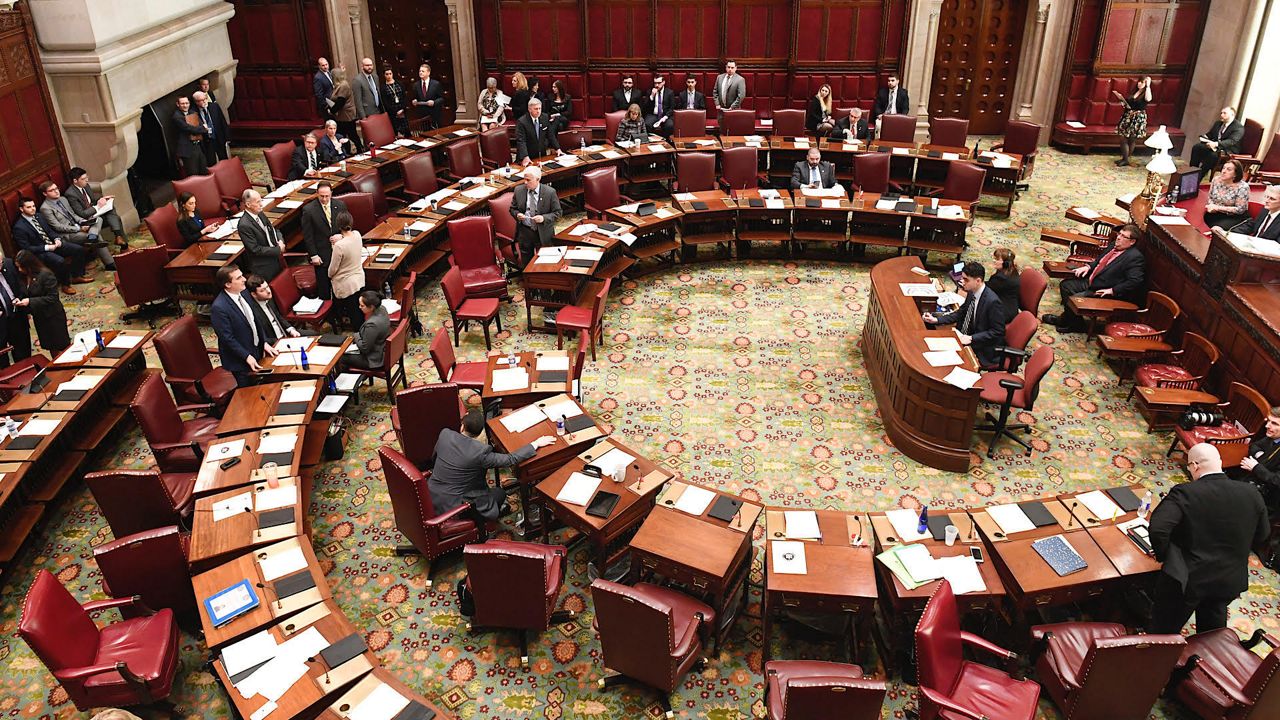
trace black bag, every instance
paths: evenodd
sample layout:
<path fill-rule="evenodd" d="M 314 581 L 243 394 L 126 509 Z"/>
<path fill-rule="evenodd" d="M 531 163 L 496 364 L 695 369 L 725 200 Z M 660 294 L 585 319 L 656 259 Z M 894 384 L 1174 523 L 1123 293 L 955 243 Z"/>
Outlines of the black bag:
<path fill-rule="evenodd" d="M 347 441 L 347 431 L 351 423 L 350 419 L 341 415 L 335 415 L 332 419 L 324 444 L 323 457 L 324 461 L 333 461 L 342 459 L 345 454 L 345 448 Z"/>
<path fill-rule="evenodd" d="M 456 591 L 457 593 L 459 612 L 463 615 L 469 617 L 473 616 L 475 612 L 474 599 L 467 587 L 467 578 L 465 577 L 457 583 Z"/>

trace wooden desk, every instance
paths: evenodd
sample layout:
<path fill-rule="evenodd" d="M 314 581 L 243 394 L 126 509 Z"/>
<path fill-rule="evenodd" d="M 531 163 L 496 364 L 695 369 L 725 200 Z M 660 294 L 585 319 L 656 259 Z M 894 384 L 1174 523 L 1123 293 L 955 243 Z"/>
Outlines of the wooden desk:
<path fill-rule="evenodd" d="M 206 450 L 207 454 L 198 471 L 193 494 L 200 496 L 249 484 L 267 479 L 261 465 L 272 460 L 258 451 L 262 443 L 270 438 L 283 436 L 292 438 L 294 443 L 288 464 L 277 461 L 279 477 L 294 477 L 298 475 L 302 455 L 305 430 L 304 426 L 288 426 L 248 432 L 220 438 L 217 443 L 211 443 Z M 245 440 L 244 451 L 240 454 L 241 462 L 226 470 L 220 467 L 222 461 L 211 459 L 211 454 L 216 453 L 217 446 L 238 441 Z"/>
<path fill-rule="evenodd" d="M 682 260 L 691 261 L 697 258 L 699 245 L 710 245 L 723 246 L 727 255 L 735 236 L 737 205 L 733 198 L 720 189 L 674 194 L 673 200 L 682 213 L 680 220 L 680 239 Z"/>
<path fill-rule="evenodd" d="M 584 290 L 592 278 L 599 261 L 573 261 L 564 256 L 550 261 L 548 256 L 539 256 L 536 252 L 523 269 L 522 279 L 526 292 L 525 302 L 527 328 L 532 332 L 554 333 L 555 327 L 548 323 L 534 325 L 532 318 L 532 306 L 542 307 L 544 313 L 557 311 L 564 307 L 578 304 L 584 298 Z"/>
<path fill-rule="evenodd" d="M 21 392 L 15 395 L 0 408 L 0 415 L 25 415 L 39 411 L 73 413 L 92 406 L 95 401 L 111 395 L 110 389 L 106 387 L 106 380 L 113 374 L 111 369 L 72 366 L 62 370 L 50 368 L 45 371 L 45 375 L 49 382 L 42 391 L 33 393 Z M 59 390 L 63 384 L 88 377 L 97 377 L 95 385 L 82 391 L 69 389 Z"/>
<path fill-rule="evenodd" d="M 261 366 L 272 371 L 268 377 L 263 377 L 262 380 L 279 381 L 291 379 L 323 379 L 332 376 L 336 371 L 343 354 L 352 342 L 352 337 L 346 334 L 341 345 L 329 347 L 320 346 L 318 337 L 311 338 L 311 344 L 306 348 L 309 358 L 309 368 L 301 367 L 297 352 L 282 353 L 274 357 L 264 357 L 261 362 Z M 334 349 L 333 356 L 326 358 L 320 355 L 327 352 Z"/>
<path fill-rule="evenodd" d="M 1094 335 L 1096 325 L 1099 320 L 1105 321 L 1112 313 L 1122 311 L 1133 311 L 1138 309 L 1136 305 L 1130 302 L 1110 298 L 1106 298 L 1083 295 L 1073 295 L 1067 298 L 1067 302 L 1070 309 L 1086 321 L 1086 340 Z"/>
<path fill-rule="evenodd" d="M 375 666 L 372 672 L 366 675 L 353 687 L 336 700 L 318 716 L 318 720 L 348 720 L 355 716 L 351 713 L 364 710 L 360 705 L 376 692 L 377 696 L 372 702 L 376 704 L 379 699 L 389 699 L 399 708 L 390 711 L 390 717 L 394 717 L 412 704 L 423 706 L 435 712 L 434 720 L 454 720 L 455 716 L 431 702 L 407 686 L 394 675 L 381 666 Z"/>
<path fill-rule="evenodd" d="M 681 245 L 675 236 L 675 227 L 683 212 L 669 202 L 656 202 L 659 213 L 642 217 L 634 213 L 623 212 L 616 208 L 606 210 L 607 219 L 634 227 L 633 233 L 637 238 L 627 250 L 627 254 L 638 260 L 642 260 L 668 254 L 670 262 L 674 262 L 675 253 Z"/>
<path fill-rule="evenodd" d="M 267 428 L 303 425 L 309 424 L 320 399 L 323 386 L 320 380 L 283 381 L 239 388 L 235 391 L 215 431 L 219 438 Z M 285 406 L 281 404 L 281 396 L 286 391 L 293 393 L 309 392 L 308 400 L 289 403 Z"/>
<path fill-rule="evenodd" d="M 676 151 L 669 143 L 658 136 L 652 136 L 653 140 L 628 147 L 616 146 L 627 153 L 623 167 L 627 184 L 632 185 L 648 183 L 661 183 L 670 181 L 673 176 L 672 160 Z"/>
<path fill-rule="evenodd" d="M 585 246 L 600 249 L 603 253 L 592 274 L 594 278 L 602 280 L 616 278 L 637 261 L 626 255 L 626 249 L 636 238 L 631 232 L 634 228 L 621 223 L 589 222 L 584 219 L 576 222 L 554 235 L 556 240 L 569 246 Z M 614 228 L 608 232 L 596 229 L 602 226 Z"/>
<path fill-rule="evenodd" d="M 538 401 L 557 395 L 568 395 L 572 393 L 573 352 L 560 350 L 549 351 L 524 351 L 516 353 L 517 367 L 525 369 L 531 379 L 530 383 L 523 388 L 498 392 L 492 389 L 493 373 L 497 370 L 509 369 L 509 354 L 492 354 L 487 357 L 487 363 L 485 380 L 482 390 L 482 397 L 487 400 L 498 399 L 504 409 L 517 409 Z M 550 370 L 538 370 L 539 363 L 543 358 L 547 360 L 562 359 L 569 362 L 569 368 L 564 371 L 566 379 L 562 381 L 550 379 L 542 381 L 542 373 L 558 372 Z"/>
<path fill-rule="evenodd" d="M 243 243 L 238 240 L 227 240 L 195 243 L 185 249 L 165 266 L 165 271 L 171 283 L 177 287 L 177 297 L 181 300 L 188 300 L 196 302 L 210 302 L 220 290 L 216 285 L 215 277 L 218 270 L 227 264 L 237 262 L 243 252 Z M 235 247 L 234 251 L 224 257 L 215 257 L 214 254 L 224 243 Z"/>
<path fill-rule="evenodd" d="M 738 218 L 736 230 L 738 255 L 743 258 L 751 254 L 751 243 L 756 242 L 778 244 L 785 250 L 789 248 L 791 237 L 791 222 L 792 210 L 795 206 L 791 192 L 785 189 L 774 190 L 778 196 L 775 200 L 781 202 L 771 202 L 761 196 L 761 191 L 757 188 L 750 188 L 734 192 L 738 210 Z"/>
<path fill-rule="evenodd" d="M 1220 402 L 1217 396 L 1201 391 L 1176 388 L 1167 388 L 1135 386 L 1139 411 L 1148 422 L 1148 431 L 1158 428 L 1172 427 L 1183 412 L 1195 404 L 1214 405 Z"/>
<path fill-rule="evenodd" d="M 56 446 L 61 436 L 73 417 L 72 413 L 60 412 L 38 412 L 27 416 L 18 429 L 19 434 L 33 423 L 53 422 L 50 431 L 40 437 L 33 447 L 24 449 L 12 447 L 16 444 L 26 444 L 21 435 L 17 438 L 9 437 L 0 442 L 0 462 L 30 462 L 42 457 L 52 447 Z"/>
<path fill-rule="evenodd" d="M 1123 337 L 1116 337 L 1104 334 L 1099 334 L 1096 339 L 1101 354 L 1105 357 L 1119 360 L 1121 365 L 1118 378 L 1121 383 L 1128 377 L 1130 371 L 1142 360 L 1151 356 L 1169 352 L 1173 349 L 1170 345 L 1159 340 L 1143 338 Z"/>
<path fill-rule="evenodd" d="M 268 484 L 264 482 L 203 497 L 197 499 L 192 524 L 188 559 L 193 568 L 202 569 L 227 560 L 233 555 L 302 534 L 306 524 L 304 516 L 310 504 L 301 492 L 302 488 L 296 477 L 288 477 L 279 479 L 279 488 L 292 488 L 294 495 L 292 504 L 278 507 L 293 509 L 295 521 L 259 530 L 259 515 L 273 508 L 258 509 L 257 497 L 270 490 Z M 244 510 L 218 520 L 214 519 L 214 506 L 224 503 L 241 505 Z M 242 501 L 227 503 L 242 498 Z"/>
<path fill-rule="evenodd" d="M 104 368 L 126 367 L 140 363 L 144 346 L 153 336 L 153 332 L 142 330 L 105 330 L 101 332 L 104 347 L 100 348 L 91 346 L 86 354 L 73 353 L 74 346 L 60 354 L 50 362 L 50 369 L 61 369 L 85 367 Z"/>
<path fill-rule="evenodd" d="M 1086 491 L 1058 495 L 1057 500 L 1065 506 L 1079 524 L 1084 526 L 1094 541 L 1106 556 L 1120 577 L 1131 582 L 1152 581 L 1154 573 L 1161 569 L 1162 565 L 1154 556 L 1146 554 L 1124 533 L 1116 526 L 1137 519 L 1137 512 L 1123 512 L 1112 517 L 1097 518 L 1086 506 L 1074 499 Z M 1140 500 L 1148 488 L 1134 484 L 1128 486 Z M 1153 493 L 1151 512 L 1159 503 L 1159 497 Z"/>
<path fill-rule="evenodd" d="M 1073 531 L 1056 526 L 1020 533 L 1014 538 L 998 542 L 988 542 L 991 558 L 1005 583 L 1014 606 L 1022 611 L 1037 608 L 1068 604 L 1103 595 L 1119 575 L 1108 558 L 1089 533 L 1077 525 Z M 1061 533 L 1088 565 L 1082 570 L 1065 576 L 1059 576 L 1031 546 L 1037 539 Z"/>

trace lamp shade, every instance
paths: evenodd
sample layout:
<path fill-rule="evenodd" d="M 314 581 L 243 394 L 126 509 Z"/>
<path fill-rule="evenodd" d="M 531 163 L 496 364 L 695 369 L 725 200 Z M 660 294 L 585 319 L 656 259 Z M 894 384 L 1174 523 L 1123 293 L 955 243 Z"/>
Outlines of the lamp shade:
<path fill-rule="evenodd" d="M 1163 175 L 1168 175 L 1177 171 L 1177 167 L 1173 158 L 1167 153 L 1162 150 L 1157 152 L 1145 167 L 1148 171 Z"/>
<path fill-rule="evenodd" d="M 1173 148 L 1173 144 L 1169 135 L 1164 125 L 1160 125 L 1159 128 L 1144 140 L 1144 146 L 1159 150 L 1169 150 Z"/>

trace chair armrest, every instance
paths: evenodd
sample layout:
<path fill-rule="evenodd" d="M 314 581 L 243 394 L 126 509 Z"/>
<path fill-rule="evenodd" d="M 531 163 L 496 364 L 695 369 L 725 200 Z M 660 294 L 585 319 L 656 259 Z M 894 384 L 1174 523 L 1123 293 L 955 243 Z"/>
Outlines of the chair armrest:
<path fill-rule="evenodd" d="M 196 403 L 176 405 L 178 413 L 191 412 L 198 415 L 211 415 L 216 408 L 216 405 L 210 401 L 205 403 Z"/>
<path fill-rule="evenodd" d="M 1022 379 L 1013 378 L 1008 379 L 1003 379 L 999 381 L 999 386 L 1006 389 L 1010 390 L 1010 395 L 1012 395 L 1012 391 L 1022 388 L 1024 385 Z"/>
<path fill-rule="evenodd" d="M 203 454 L 197 441 L 186 441 L 188 442 L 166 443 L 157 443 L 149 445 L 153 452 L 169 452 L 182 449 L 190 449 L 199 455 Z"/>
<path fill-rule="evenodd" d="M 1029 358 L 1032 353 L 1024 349 L 1020 349 L 1007 346 L 998 346 L 995 348 L 996 352 L 1012 357 L 1021 358 L 1023 359 Z"/>
<path fill-rule="evenodd" d="M 117 607 L 132 606 L 139 606 L 150 614 L 155 614 L 150 609 L 145 606 L 140 595 L 135 595 L 130 597 L 91 601 L 82 604 L 82 608 L 89 613 L 93 613 L 99 611 Z"/>
<path fill-rule="evenodd" d="M 473 507 L 471 503 L 467 503 L 438 516 L 424 520 L 424 525 L 433 526 L 441 525 L 445 522 L 455 519 Z"/>
<path fill-rule="evenodd" d="M 1246 707 L 1252 707 L 1254 702 L 1216 677 L 1210 666 L 1206 665 L 1199 656 L 1193 654 L 1187 664 L 1187 677 L 1197 671 L 1216 688 L 1234 702 Z"/>
<path fill-rule="evenodd" d="M 1264 642 L 1274 649 L 1280 646 L 1280 640 L 1259 628 L 1254 633 L 1249 639 L 1241 643 L 1244 648 L 1251 649 L 1256 646 L 1259 642 Z"/>
<path fill-rule="evenodd" d="M 57 670 L 52 673 L 60 682 L 67 681 L 83 681 L 93 676 L 113 672 L 119 672 L 128 682 L 141 684 L 145 682 L 141 677 L 129 671 L 126 663 L 121 662 L 110 664 L 104 664 L 68 669 Z"/>
<path fill-rule="evenodd" d="M 672 657 L 681 658 L 686 657 L 691 650 L 693 644 L 699 636 L 699 630 L 705 618 L 699 612 L 695 616 L 700 620 L 689 625 L 683 637 L 675 639 L 671 653 Z"/>
<path fill-rule="evenodd" d="M 982 649 L 1006 660 L 1016 660 L 1019 656 L 1014 652 L 1001 647 L 979 636 L 969 632 L 961 631 L 960 635 L 963 642 L 969 645 Z"/>
<path fill-rule="evenodd" d="M 975 720 L 990 720 L 986 716 L 976 711 L 956 703 L 949 698 L 934 690 L 921 685 L 919 689 L 924 698 L 946 710 L 956 713 Z"/>

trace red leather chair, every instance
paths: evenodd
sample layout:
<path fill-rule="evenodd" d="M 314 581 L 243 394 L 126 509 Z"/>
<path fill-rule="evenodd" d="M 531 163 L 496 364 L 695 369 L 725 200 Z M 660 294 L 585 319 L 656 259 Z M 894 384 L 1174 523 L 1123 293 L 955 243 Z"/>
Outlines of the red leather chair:
<path fill-rule="evenodd" d="M 327 321 L 333 305 L 332 299 L 323 301 L 319 309 L 314 313 L 302 314 L 294 311 L 293 307 L 303 297 L 293 274 L 288 272 L 282 272 L 269 282 L 277 308 L 291 325 L 301 325 L 320 330 Z"/>
<path fill-rule="evenodd" d="M 198 607 L 190 577 L 191 573 L 188 561 L 188 542 L 177 526 L 170 525 L 123 536 L 94 548 L 93 555 L 100 571 L 103 589 L 109 596 L 117 598 L 140 597 L 147 608 L 172 610 L 181 625 L 188 627 L 199 627 Z"/>
<path fill-rule="evenodd" d="M 442 383 L 450 383 L 479 392 L 482 390 L 487 372 L 487 361 L 482 361 L 458 363 L 446 329 L 442 327 L 437 331 L 430 344 L 429 352 Z"/>
<path fill-rule="evenodd" d="M 397 555 L 421 554 L 428 565 L 425 572 L 427 589 L 432 586 L 431 564 L 437 557 L 470 543 L 482 541 L 482 528 L 466 514 L 472 509 L 470 504 L 462 505 L 442 514 L 436 514 L 428 487 L 429 473 L 419 472 L 402 453 L 385 444 L 378 451 L 392 504 L 396 527 L 412 544 L 395 548 Z"/>
<path fill-rule="evenodd" d="M 1261 145 L 1265 131 L 1263 125 L 1252 118 L 1243 120 L 1243 135 L 1240 146 L 1240 152 L 1229 154 L 1228 159 L 1239 160 L 1245 168 L 1247 177 L 1258 164 L 1262 163 L 1259 158 Z"/>
<path fill-rule="evenodd" d="M 510 164 L 513 159 L 513 151 L 508 126 L 496 126 L 479 134 L 480 151 L 484 167 L 491 169 L 504 166 Z"/>
<path fill-rule="evenodd" d="M 786 137 L 803 136 L 807 134 L 807 130 L 805 126 L 806 112 L 800 109 L 782 109 L 774 111 L 773 118 L 773 136 L 778 137 Z"/>
<path fill-rule="evenodd" d="M 677 153 L 676 160 L 676 189 L 680 192 L 699 192 L 715 189 L 716 184 L 715 173 L 715 155 L 711 153 L 698 152 Z M 685 111 L 674 111 L 677 113 Z"/>
<path fill-rule="evenodd" d="M 605 140 L 611 143 L 616 142 L 618 130 L 621 122 L 626 115 L 626 111 L 606 112 L 604 116 L 605 128 Z M 704 116 L 704 125 L 705 123 L 705 114 Z"/>
<path fill-rule="evenodd" d="M 162 315 L 182 314 L 175 290 L 164 269 L 171 257 L 164 247 L 137 247 L 115 256 L 116 268 L 114 283 L 124 305 L 138 309 L 121 315 L 121 320 L 145 319 L 150 327 L 154 327 L 155 318 Z"/>
<path fill-rule="evenodd" d="M 1266 720 L 1280 716 L 1280 669 L 1280 641 L 1259 628 L 1248 641 L 1241 641 L 1232 628 L 1222 628 L 1192 635 L 1188 637 L 1170 685 L 1173 697 L 1201 718 L 1208 720 Z M 1264 658 L 1251 650 L 1262 640 L 1272 649 Z"/>
<path fill-rule="evenodd" d="M 1253 181 L 1274 184 L 1280 183 L 1280 132 L 1276 132 L 1273 137 L 1266 154 L 1254 174 Z"/>
<path fill-rule="evenodd" d="M 1210 373 L 1220 358 L 1220 350 L 1206 338 L 1196 333 L 1186 332 L 1183 336 L 1181 349 L 1149 357 L 1134 372 L 1135 384 L 1130 393 L 1131 399 L 1138 386 L 1158 388 L 1201 389 Z"/>
<path fill-rule="evenodd" d="M 215 417 L 198 416 L 190 420 L 183 420 L 179 413 L 179 408 L 159 377 L 152 375 L 142 382 L 130 404 L 130 411 L 141 428 L 162 473 L 197 472 L 203 455 L 201 444 L 211 442 L 216 438 L 215 431 L 219 420 Z"/>
<path fill-rule="evenodd" d="M 1105 622 L 1065 622 L 1034 626 L 1030 630 L 1035 646 L 1035 665 L 1037 678 L 1067 720 L 1145 720 L 1168 681 L 1174 666 L 1187 644 L 1179 634 L 1156 635 L 1130 634 L 1123 625 Z"/>
<path fill-rule="evenodd" d="M 1025 268 L 1020 271 L 1019 290 L 1019 305 L 1021 310 L 1030 311 L 1037 319 L 1040 315 L 1039 310 L 1040 303 L 1048 283 L 1048 276 L 1041 270 L 1034 268 Z"/>
<path fill-rule="evenodd" d="M 686 109 L 673 111 L 673 136 L 678 137 L 700 137 L 707 134 L 706 129 L 707 119 L 705 110 Z"/>
<path fill-rule="evenodd" d="M 902 188 L 896 183 L 890 181 L 890 154 L 877 152 L 854 155 L 854 175 L 853 184 L 860 190 L 870 193 L 884 193 L 890 191 L 901 192 Z"/>
<path fill-rule="evenodd" d="M 969 121 L 963 118 L 930 118 L 929 144 L 956 147 L 967 147 L 967 137 Z"/>
<path fill-rule="evenodd" d="M 647 583 L 628 586 L 596 578 L 590 585 L 595 612 L 595 625 L 599 633 L 604 667 L 620 674 L 600 679 L 599 684 L 602 689 L 628 678 L 664 692 L 660 702 L 670 718 L 670 694 L 674 692 L 683 675 L 693 669 L 701 670 L 703 646 L 715 625 L 715 612 L 711 607 L 677 591 Z"/>
<path fill-rule="evenodd" d="M 864 678 L 862 669 L 858 666 L 832 662 L 814 661 L 772 661 L 765 664 L 766 689 L 764 701 L 769 720 L 879 720 L 886 692 L 885 681 Z"/>
<path fill-rule="evenodd" d="M 961 630 L 954 594 L 948 581 L 943 579 L 928 602 L 915 630 L 920 695 L 919 720 L 934 720 L 938 718 L 988 718 L 992 720 L 1034 720 L 1040 688 L 1033 683 L 1015 680 L 1005 673 L 988 666 L 966 660 L 964 656 L 965 646 L 986 651 L 1010 662 L 1016 661 L 1017 655 L 973 634 Z"/>
<path fill-rule="evenodd" d="M 369 193 L 359 192 L 350 192 L 335 196 L 336 199 L 344 203 L 353 220 L 353 228 L 363 235 L 371 231 L 381 222 L 376 213 L 374 198 Z"/>
<path fill-rule="evenodd" d="M 278 187 L 288 182 L 288 177 L 292 163 L 292 155 L 297 146 L 295 141 L 285 141 L 273 145 L 262 152 L 274 185 Z"/>
<path fill-rule="evenodd" d="M 881 114 L 877 120 L 879 127 L 879 139 L 888 142 L 914 142 L 917 119 L 915 115 L 889 114 Z"/>
<path fill-rule="evenodd" d="M 447 221 L 447 230 L 451 243 L 450 263 L 460 269 L 467 296 L 478 298 L 492 297 L 502 300 L 509 300 L 507 283 L 495 256 L 492 219 L 485 216 L 474 216 Z"/>
<path fill-rule="evenodd" d="M 227 216 L 227 206 L 223 205 L 222 195 L 218 188 L 216 179 L 211 175 L 192 175 L 180 180 L 176 180 L 172 182 L 175 197 L 179 196 L 184 192 L 191 192 L 196 198 L 197 206 L 201 215 L 206 222 L 213 220 L 220 220 Z"/>
<path fill-rule="evenodd" d="M 447 145 L 445 151 L 448 163 L 447 175 L 455 180 L 471 176 L 481 175 L 485 172 L 480 151 L 480 142 L 478 138 L 473 137 Z"/>
<path fill-rule="evenodd" d="M 516 244 L 514 236 L 516 232 L 516 220 L 510 213 L 510 208 L 515 193 L 509 192 L 488 200 L 489 213 L 493 223 L 493 231 L 500 256 L 509 266 L 514 267 L 518 264 Z"/>
<path fill-rule="evenodd" d="M 377 113 L 357 121 L 360 134 L 366 147 L 373 146 L 381 147 L 395 142 L 396 135 L 389 116 L 385 113 Z"/>
<path fill-rule="evenodd" d="M 375 216 L 378 222 L 384 221 L 389 213 L 389 207 L 383 183 L 380 174 L 377 170 L 371 170 L 351 176 L 348 181 L 357 192 L 369 194 L 372 198 Z"/>
<path fill-rule="evenodd" d="M 384 379 L 387 385 L 387 393 L 392 402 L 395 403 L 395 387 L 398 383 L 408 388 L 407 375 L 403 358 L 407 351 L 409 322 L 402 320 L 394 325 L 384 344 L 383 366 L 376 368 L 349 367 L 349 371 L 365 377 Z"/>
<path fill-rule="evenodd" d="M 994 457 L 995 444 L 1001 436 L 1008 437 L 1023 446 L 1030 455 L 1031 445 L 1012 433 L 1019 430 L 1029 432 L 1029 424 L 1007 424 L 1012 408 L 1018 408 L 1031 413 L 1038 395 L 1040 383 L 1044 376 L 1053 365 L 1055 358 L 1054 350 L 1048 346 L 1042 345 L 1031 354 L 1022 377 L 1003 371 L 988 372 L 982 375 L 980 397 L 982 401 L 1001 405 L 998 419 L 988 412 L 984 415 L 993 424 L 977 426 L 974 430 L 994 432 L 988 448 L 988 458 Z"/>
<path fill-rule="evenodd" d="M 566 152 L 576 149 L 583 145 L 589 145 L 593 144 L 592 131 L 588 128 L 574 128 L 557 133 L 557 142 Z"/>
<path fill-rule="evenodd" d="M 196 472 L 164 473 L 154 469 L 142 470 L 119 470 L 96 471 L 85 475 L 84 480 L 98 505 L 100 513 L 107 522 L 116 539 L 153 529 L 173 525 L 190 526 L 189 520 L 194 510 L 193 490 L 196 479 Z"/>
<path fill-rule="evenodd" d="M 1237 467 L 1251 440 L 1261 429 L 1269 413 L 1269 405 L 1264 397 L 1251 387 L 1233 381 L 1228 388 L 1227 401 L 1211 407 L 1224 415 L 1224 421 L 1217 425 L 1197 426 L 1187 430 L 1180 427 L 1174 427 L 1175 437 L 1166 455 L 1171 455 L 1180 444 L 1184 450 L 1202 442 L 1216 445 L 1222 457 L 1224 467 Z"/>
<path fill-rule="evenodd" d="M 556 316 L 557 345 L 558 349 L 563 349 L 563 333 L 568 332 L 584 332 L 588 334 L 592 360 L 596 359 L 595 349 L 597 336 L 603 345 L 603 315 L 612 279 L 605 279 L 598 292 L 593 296 L 590 307 L 568 306 L 560 309 Z"/>
<path fill-rule="evenodd" d="M 41 354 L 35 354 L 15 362 L 11 362 L 0 370 L 0 401 L 7 402 L 15 395 L 23 390 L 43 369 L 49 365 L 49 358 Z M 0 354 L 6 355 L 8 360 L 12 360 L 12 346 L 5 346 L 0 349 Z"/>
<path fill-rule="evenodd" d="M 406 158 L 401 162 L 404 184 L 402 189 L 405 194 L 413 198 L 417 198 L 432 194 L 439 189 L 439 180 L 434 165 L 433 157 L 431 152 L 422 152 Z"/>
<path fill-rule="evenodd" d="M 499 310 L 499 300 L 495 298 L 467 298 L 460 269 L 452 266 L 443 276 L 441 286 L 446 303 L 452 319 L 455 345 L 459 344 L 459 335 L 469 322 L 474 321 L 482 325 L 487 350 L 491 348 L 489 324 L 496 321 L 497 332 L 502 332 Z"/>
<path fill-rule="evenodd" d="M 403 318 L 408 318 L 412 322 L 416 315 L 416 291 L 417 271 L 411 271 L 400 287 L 399 301 L 400 309 L 394 312 L 387 313 L 392 324 L 398 322 Z M 410 333 L 415 336 L 420 333 L 414 333 L 411 325 Z"/>
<path fill-rule="evenodd" d="M 151 614 L 138 597 L 78 603 L 48 570 L 41 569 L 25 599 L 18 632 L 59 682 L 79 711 L 86 712 L 95 707 L 117 707 L 155 703 L 169 696 L 178 663 L 178 629 L 171 610 L 163 609 Z M 115 607 L 135 608 L 145 615 L 124 620 L 100 629 L 93 622 L 89 614 Z"/>
<path fill-rule="evenodd" d="M 231 156 L 227 159 L 221 160 L 209 167 L 210 174 L 215 180 L 224 207 L 238 211 L 244 191 L 256 186 L 265 192 L 270 191 L 270 187 L 262 183 L 253 183 L 249 177 L 241 159 L 236 156 Z"/>
<path fill-rule="evenodd" d="M 634 201 L 620 193 L 616 166 L 608 166 L 586 172 L 581 175 L 585 198 L 584 203 L 588 218 L 603 219 L 605 210 Z"/>
<path fill-rule="evenodd" d="M 937 196 L 943 199 L 964 202 L 968 204 L 967 209 L 972 222 L 973 213 L 980 198 L 987 171 L 975 164 L 960 162 L 952 162 L 948 167 L 943 187 L 927 194 Z"/>
<path fill-rule="evenodd" d="M 434 449 L 441 431 L 445 429 L 457 430 L 461 425 L 465 411 L 458 385 L 452 383 L 426 384 L 418 383 L 396 394 L 396 400 L 391 409 L 391 419 L 402 453 L 417 468 L 430 468 L 434 461 Z M 401 416 L 408 418 L 408 423 L 401 420 Z"/>
<path fill-rule="evenodd" d="M 996 365 L 981 368 L 985 371 L 998 370 L 1012 373 L 1016 371 L 1021 364 L 1030 354 L 1025 349 L 1039 327 L 1039 320 L 1035 315 L 1027 311 L 1021 311 L 1006 325 L 1004 345 L 997 348 L 1001 354 L 999 361 Z"/>
<path fill-rule="evenodd" d="M 143 219 L 156 245 L 165 249 L 169 259 L 175 258 L 188 246 L 177 227 L 177 211 L 174 203 L 165 203 L 155 209 Z"/>
<path fill-rule="evenodd" d="M 743 136 L 755 134 L 756 115 L 754 110 L 744 109 L 731 109 L 724 111 L 719 123 L 719 135 L 724 136 Z"/>
<path fill-rule="evenodd" d="M 165 374 L 165 378 L 176 398 L 184 404 L 212 403 L 216 408 L 226 408 L 237 386 L 234 375 L 220 366 L 215 368 L 208 357 L 215 352 L 206 347 L 193 316 L 184 316 L 169 323 L 154 336 L 154 346 Z"/>
<path fill-rule="evenodd" d="M 468 624 L 469 632 L 481 628 L 508 628 L 520 630 L 519 637 L 520 658 L 522 666 L 527 667 L 529 663 L 528 643 L 530 631 L 542 632 L 554 625 L 571 621 L 577 614 L 571 610 L 555 611 L 557 600 L 564 580 L 566 547 L 501 540 L 491 540 L 482 544 L 470 544 L 462 550 L 467 572 L 465 584 L 473 599 L 474 611 Z"/>
<path fill-rule="evenodd" d="M 739 190 L 755 188 L 759 185 L 757 148 L 751 147 L 736 147 L 722 150 L 722 173 L 721 184 L 735 196 Z"/>
<path fill-rule="evenodd" d="M 1023 159 L 1019 177 L 1020 181 L 1030 177 L 1034 168 L 1034 163 L 1038 153 L 1038 144 L 1042 126 L 1038 124 L 1029 122 L 1012 120 L 1007 123 L 1003 141 L 991 148 L 995 151 L 1021 155 Z"/>
<path fill-rule="evenodd" d="M 1167 333 L 1172 329 L 1181 312 L 1177 303 L 1168 296 L 1158 292 L 1152 291 L 1147 293 L 1147 306 L 1141 310 L 1113 315 L 1120 318 L 1106 324 L 1104 334 L 1113 337 L 1162 341 Z"/>

